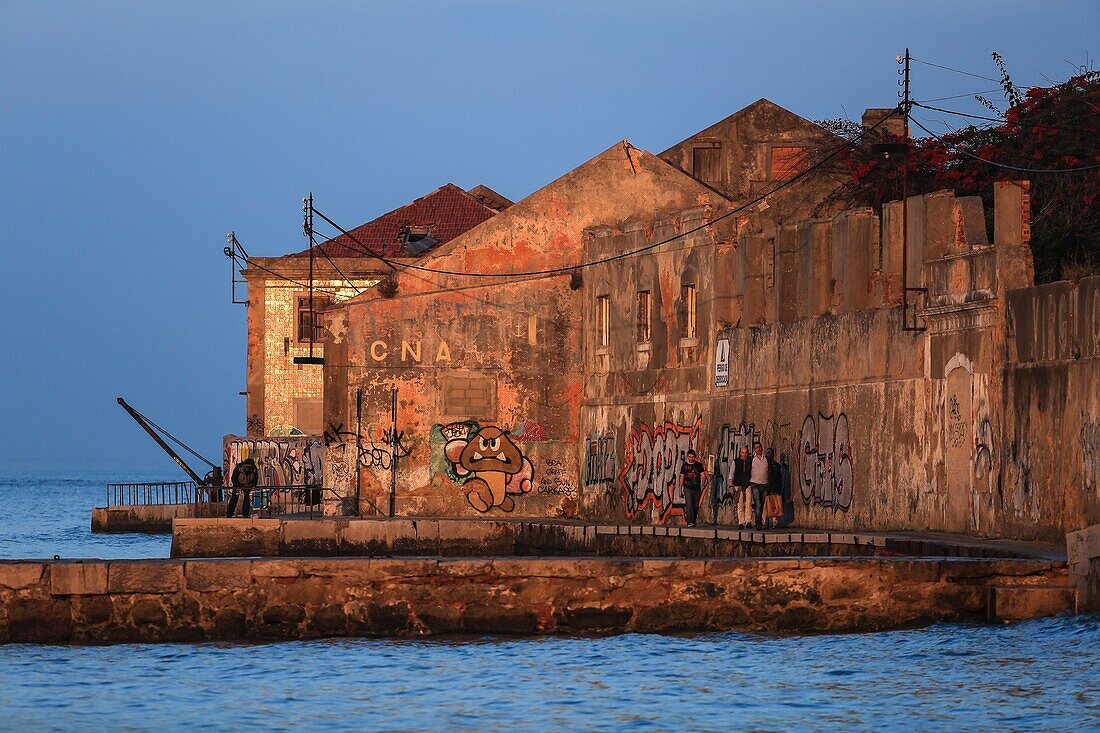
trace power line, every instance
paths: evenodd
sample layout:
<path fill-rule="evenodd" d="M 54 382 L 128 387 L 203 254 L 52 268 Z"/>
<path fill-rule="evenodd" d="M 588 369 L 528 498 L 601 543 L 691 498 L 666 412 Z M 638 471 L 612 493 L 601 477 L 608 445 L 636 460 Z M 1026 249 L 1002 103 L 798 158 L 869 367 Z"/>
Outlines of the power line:
<path fill-rule="evenodd" d="M 356 293 L 357 296 L 362 292 L 352 281 L 348 276 L 343 273 L 343 272 L 329 256 L 325 251 L 323 247 L 318 247 L 325 258 L 336 271 L 336 272 L 340 274 L 348 284 Z"/>
<path fill-rule="evenodd" d="M 279 279 L 286 281 L 307 289 L 309 285 L 289 277 L 270 269 L 247 257 L 242 256 L 242 259 L 248 264 L 272 275 Z M 352 296 L 314 287 L 315 291 L 331 295 L 337 298 L 348 299 Z"/>
<path fill-rule="evenodd" d="M 970 118 L 990 121 L 1005 124 L 1006 119 L 971 114 L 913 102 L 914 106 L 929 110 Z M 1020 121 L 1021 126 L 1034 126 L 1078 132 L 1093 133 L 1100 132 L 1100 129 L 1094 128 L 1082 128 L 1040 121 L 1030 122 Z"/>
<path fill-rule="evenodd" d="M 920 102 L 914 101 L 913 104 L 919 104 L 927 102 L 945 101 L 970 97 L 975 97 L 981 95 L 990 94 L 996 92 L 1003 91 L 999 88 L 996 89 L 988 90 L 971 93 L 961 94 L 921 100 Z"/>
<path fill-rule="evenodd" d="M 467 272 L 437 269 L 409 263 L 405 264 L 404 268 L 443 275 L 491 278 L 519 277 L 567 273 L 635 256 L 688 236 L 711 226 L 758 203 L 801 180 L 847 149 L 855 146 L 857 142 L 890 119 L 900 109 L 896 108 L 891 113 L 864 130 L 852 140 L 845 140 L 842 144 L 808 168 L 770 190 L 702 224 L 677 235 L 625 252 L 598 260 L 572 265 L 533 271 L 498 273 Z M 397 269 L 393 263 L 380 255 L 371 252 L 372 256 Z M 320 216 L 341 231 L 347 232 L 319 212 Z"/>
<path fill-rule="evenodd" d="M 921 124 L 919 120 L 913 118 L 914 123 L 945 146 L 961 154 L 976 160 L 993 166 L 1024 173 L 1043 174 L 1052 174 L 1082 172 L 1092 170 L 1100 169 L 1100 163 L 1076 168 L 1058 169 L 1037 169 L 1014 166 L 982 158 L 954 144 L 947 141 Z"/>
<path fill-rule="evenodd" d="M 910 60 L 929 66 L 938 68 L 960 74 L 988 81 L 995 83 L 1002 84 L 1004 80 L 973 73 L 948 66 L 920 59 L 910 56 Z M 1026 89 L 1032 88 L 1032 85 L 1013 85 L 1019 88 Z"/>

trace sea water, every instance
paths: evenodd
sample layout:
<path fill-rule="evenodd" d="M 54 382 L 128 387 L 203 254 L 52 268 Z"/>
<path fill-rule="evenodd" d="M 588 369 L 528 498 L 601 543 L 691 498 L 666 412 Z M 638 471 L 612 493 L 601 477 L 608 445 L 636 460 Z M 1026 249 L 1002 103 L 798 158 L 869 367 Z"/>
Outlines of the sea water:
<path fill-rule="evenodd" d="M 1011 625 L 943 624 L 921 629 L 861 634 L 779 636 L 739 633 L 662 636 L 632 634 L 602 638 L 555 637 L 531 638 L 486 637 L 431 640 L 334 640 L 237 644 L 0 645 L 0 731 L 327 730 L 567 731 L 571 730 L 922 731 L 1097 731 L 1100 720 L 1100 616 L 1061 616 Z M 0 480 L 0 496 L 7 510 L 0 519 L 0 557 L 167 557 L 170 541 L 165 537 L 90 534 L 89 509 L 102 501 L 103 483 L 115 477 L 8 477 Z"/>

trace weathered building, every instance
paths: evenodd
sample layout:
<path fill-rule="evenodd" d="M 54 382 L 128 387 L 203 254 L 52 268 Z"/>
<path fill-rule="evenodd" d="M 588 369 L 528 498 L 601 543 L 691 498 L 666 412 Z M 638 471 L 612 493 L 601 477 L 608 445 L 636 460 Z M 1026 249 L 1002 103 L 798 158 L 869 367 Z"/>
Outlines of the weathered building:
<path fill-rule="evenodd" d="M 1098 284 L 1088 282 L 1032 288 L 1026 184 L 1002 183 L 997 187 L 994 238 L 990 243 L 980 200 L 939 192 L 909 200 L 908 258 L 913 301 L 903 308 L 901 204 L 887 205 L 882 221 L 868 208 L 782 226 L 748 224 L 738 232 L 726 219 L 646 255 L 591 267 L 586 280 L 585 388 L 581 412 L 586 449 L 582 510 L 586 516 L 661 523 L 683 514 L 678 472 L 685 450 L 696 449 L 720 477 L 703 503 L 703 516 L 733 522 L 725 483 L 735 451 L 756 441 L 775 448 L 791 474 L 798 525 L 826 528 L 939 530 L 1052 540 L 1100 518 L 1094 445 L 1098 398 Z M 697 211 L 590 230 L 588 261 L 648 246 L 706 223 L 705 212 Z"/>
<path fill-rule="evenodd" d="M 411 268 L 398 274 L 396 294 L 386 298 L 376 289 L 327 311 L 325 414 L 329 425 L 326 478 L 352 495 L 357 481 L 364 514 L 386 505 L 391 479 L 392 446 L 386 441 L 391 423 L 391 389 L 398 389 L 399 469 L 396 473 L 396 509 L 402 515 L 470 514 L 513 511 L 532 516 L 573 516 L 577 507 L 579 401 L 582 388 L 581 314 L 584 277 L 567 268 L 582 261 L 584 229 L 601 220 L 629 221 L 656 211 L 677 211 L 695 205 L 723 206 L 728 203 L 722 196 L 654 156 L 621 142 L 419 261 L 433 272 Z M 521 277 L 470 277 L 445 272 L 482 274 L 539 273 Z"/>
<path fill-rule="evenodd" d="M 450 240 L 491 217 L 512 203 L 482 185 L 467 192 L 450 183 L 428 194 L 356 228 L 315 246 L 312 267 L 313 311 L 309 303 L 310 263 L 308 249 L 277 258 L 251 258 L 252 263 L 242 272 L 248 284 L 247 429 L 248 436 L 286 435 L 295 432 L 319 436 L 322 430 L 322 374 L 318 367 L 293 363 L 294 358 L 310 354 L 310 330 L 314 332 L 313 356 L 324 356 L 319 319 L 310 315 L 373 286 L 391 270 L 369 252 L 404 261 Z"/>
<path fill-rule="evenodd" d="M 326 343 L 325 408 L 327 431 L 326 477 L 338 490 L 363 497 L 359 508 L 365 512 L 385 510 L 395 452 L 399 461 L 395 490 L 397 514 L 422 515 L 514 511 L 533 516 L 575 515 L 579 508 L 581 474 L 580 401 L 586 379 L 582 331 L 585 292 L 591 288 L 587 273 L 571 269 L 585 258 L 585 229 L 653 218 L 654 211 L 675 218 L 687 207 L 709 213 L 733 206 L 724 191 L 748 192 L 752 181 L 782 180 L 798 168 L 773 165 L 772 151 L 783 141 L 810 145 L 828 133 L 764 99 L 681 145 L 688 153 L 715 138 L 730 164 L 718 180 L 704 181 L 686 171 L 674 152 L 657 157 L 622 141 L 396 276 L 396 293 L 368 292 L 327 312 L 330 340 Z M 391 391 L 397 388 L 399 445 L 395 451 L 391 439 Z M 479 463 L 492 451 L 498 463 Z M 513 273 L 535 273 L 518 277 L 492 277 Z M 773 211 L 786 210 L 778 199 Z"/>
<path fill-rule="evenodd" d="M 942 530 L 1052 540 L 1100 518 L 1096 426 L 1100 417 L 1100 286 L 1089 281 L 1032 288 L 1026 184 L 998 183 L 992 232 L 980 200 L 941 192 L 910 198 L 906 223 L 902 205 L 837 211 L 813 218 L 833 186 L 828 173 L 801 178 L 762 208 L 755 199 L 791 179 L 774 169 L 775 149 L 813 143 L 810 127 L 785 122 L 789 113 L 763 101 L 657 157 L 620 143 L 395 275 L 395 288 L 372 290 L 326 310 L 325 421 L 325 486 L 355 500 L 328 510 L 386 514 L 391 496 L 398 516 L 505 514 L 656 523 L 682 522 L 683 502 L 678 473 L 686 450 L 695 448 L 717 477 L 703 496 L 702 518 L 732 522 L 725 481 L 734 451 L 757 440 L 775 449 L 790 476 L 796 525 L 839 530 Z M 692 157 L 711 136 L 721 143 L 720 171 L 703 174 Z M 761 119 L 777 123 L 770 142 Z"/>

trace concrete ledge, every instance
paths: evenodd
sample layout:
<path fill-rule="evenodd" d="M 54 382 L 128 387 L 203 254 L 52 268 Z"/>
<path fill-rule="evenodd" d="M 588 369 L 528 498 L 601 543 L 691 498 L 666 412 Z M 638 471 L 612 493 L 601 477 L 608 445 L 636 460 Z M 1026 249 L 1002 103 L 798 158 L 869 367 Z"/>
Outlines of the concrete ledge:
<path fill-rule="evenodd" d="M 227 504 L 221 503 L 187 504 L 141 505 L 113 506 L 104 508 L 98 507 L 92 509 L 91 522 L 91 532 L 96 533 L 132 533 L 165 534 L 171 533 L 173 520 L 177 518 L 211 518 L 224 516 Z"/>
<path fill-rule="evenodd" d="M 876 630 L 946 620 L 1023 620 L 1074 609 L 1074 594 L 1065 569 L 1030 560 L 843 558 L 681 559 L 512 557 L 508 558 L 326 558 L 218 559 L 17 563 L 0 561 L 0 642 L 105 642 L 299 638 L 331 636 L 421 636 L 452 633 L 541 634 L 700 631 L 704 630 L 835 631 Z"/>
<path fill-rule="evenodd" d="M 723 528 L 689 528 L 646 525 L 596 525 L 563 521 L 491 520 L 448 518 L 353 519 L 349 518 L 303 519 L 209 519 L 175 519 L 172 548 L 172 557 L 419 556 L 588 555 L 646 557 L 879 556 L 896 555 L 954 557 L 1056 557 L 1049 546 L 981 540 L 962 536 L 868 533 L 775 530 L 746 531 Z"/>

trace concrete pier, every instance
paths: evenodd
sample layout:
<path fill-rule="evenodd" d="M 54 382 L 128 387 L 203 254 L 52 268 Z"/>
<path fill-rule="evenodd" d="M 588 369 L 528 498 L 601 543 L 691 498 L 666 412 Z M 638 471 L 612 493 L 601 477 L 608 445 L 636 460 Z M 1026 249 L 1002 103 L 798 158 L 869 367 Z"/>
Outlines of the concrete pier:
<path fill-rule="evenodd" d="M 166 534 L 171 533 L 173 520 L 179 518 L 206 518 L 224 516 L 226 511 L 226 503 L 197 503 L 146 505 L 127 505 L 92 508 L 91 531 L 95 533 L 133 533 Z"/>
<path fill-rule="evenodd" d="M 1065 563 L 1066 547 L 1045 543 L 993 540 L 943 533 L 834 531 L 796 528 L 767 531 L 742 531 L 727 527 L 695 528 L 630 524 L 602 524 L 563 520 L 495 520 L 468 518 L 332 519 L 176 519 L 173 526 L 172 557 L 486 556 L 591 555 L 609 557 L 791 557 L 820 556 L 931 556 L 993 558 L 1032 558 Z"/>
<path fill-rule="evenodd" d="M 1075 598 L 1064 563 L 1023 559 L 864 558 L 715 559 L 563 558 L 330 558 L 71 561 L 0 561 L 0 642 L 110 642 L 304 638 L 335 636 L 422 636 L 438 634 L 542 634 L 753 630 L 812 632 L 880 630 L 947 620 L 1021 620 L 1074 610 Z"/>

